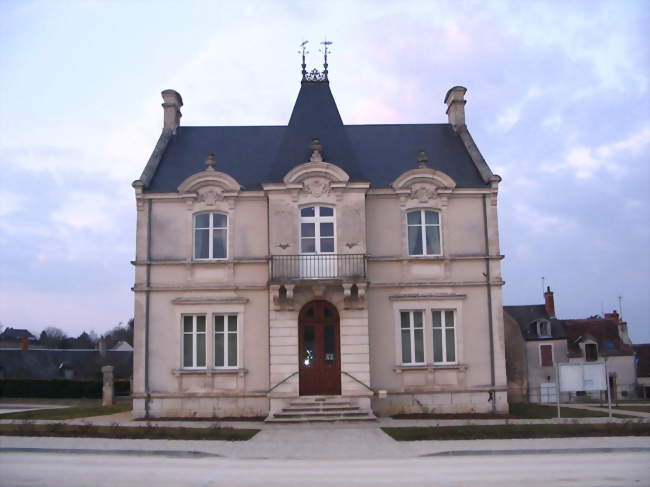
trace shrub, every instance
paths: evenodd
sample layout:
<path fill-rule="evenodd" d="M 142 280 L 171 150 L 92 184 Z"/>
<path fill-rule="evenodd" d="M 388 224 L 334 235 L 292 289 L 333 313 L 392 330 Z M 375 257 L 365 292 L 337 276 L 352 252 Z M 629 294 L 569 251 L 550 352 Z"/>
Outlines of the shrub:
<path fill-rule="evenodd" d="M 0 379 L 0 397 L 7 397 L 61 398 L 75 398 L 79 397 L 94 398 L 101 397 L 102 391 L 102 381 L 98 380 L 68 379 Z M 121 379 L 114 382 L 114 387 L 115 395 L 128 395 L 130 392 L 130 380 L 126 379 Z"/>

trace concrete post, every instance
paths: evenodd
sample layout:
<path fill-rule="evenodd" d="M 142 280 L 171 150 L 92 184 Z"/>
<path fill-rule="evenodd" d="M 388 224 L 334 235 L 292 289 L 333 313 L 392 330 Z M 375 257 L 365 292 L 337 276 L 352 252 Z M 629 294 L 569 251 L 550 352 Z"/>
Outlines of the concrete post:
<path fill-rule="evenodd" d="M 101 371 L 103 375 L 102 402 L 102 406 L 113 405 L 114 401 L 114 389 L 113 366 L 108 365 L 101 368 Z"/>

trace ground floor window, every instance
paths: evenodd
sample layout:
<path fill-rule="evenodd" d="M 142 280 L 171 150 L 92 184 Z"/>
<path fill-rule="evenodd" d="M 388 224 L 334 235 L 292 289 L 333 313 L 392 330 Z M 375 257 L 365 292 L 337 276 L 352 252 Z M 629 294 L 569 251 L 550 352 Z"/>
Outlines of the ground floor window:
<path fill-rule="evenodd" d="M 542 367 L 549 366 L 553 366 L 553 348 L 552 344 L 544 344 L 540 346 L 540 364 Z"/>
<path fill-rule="evenodd" d="M 238 361 L 238 330 L 237 315 L 232 314 L 228 315 L 214 315 L 214 363 L 215 367 L 237 367 Z"/>
<path fill-rule="evenodd" d="M 400 311 L 400 319 L 402 348 L 402 364 L 424 364 L 424 348 L 423 325 L 423 311 Z"/>
<path fill-rule="evenodd" d="M 184 368 L 204 368 L 206 365 L 206 315 L 184 315 L 182 319 L 183 323 L 183 346 L 182 351 L 183 355 L 182 362 Z"/>

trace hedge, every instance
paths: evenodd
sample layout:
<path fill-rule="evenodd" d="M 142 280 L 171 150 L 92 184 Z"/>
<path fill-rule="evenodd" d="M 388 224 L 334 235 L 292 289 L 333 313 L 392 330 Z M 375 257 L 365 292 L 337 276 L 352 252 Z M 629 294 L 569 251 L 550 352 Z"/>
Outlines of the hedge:
<path fill-rule="evenodd" d="M 101 397 L 102 391 L 102 381 L 98 380 L 62 379 L 0 379 L 0 397 L 14 397 L 55 398 L 74 398 L 78 397 L 97 398 Z M 118 379 L 114 381 L 115 395 L 130 395 L 130 379 Z"/>

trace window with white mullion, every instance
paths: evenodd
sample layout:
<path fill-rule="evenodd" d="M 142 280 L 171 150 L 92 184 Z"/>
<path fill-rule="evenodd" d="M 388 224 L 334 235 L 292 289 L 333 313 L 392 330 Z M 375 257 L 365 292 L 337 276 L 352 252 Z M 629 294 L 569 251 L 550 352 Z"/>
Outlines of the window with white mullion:
<path fill-rule="evenodd" d="M 233 314 L 229 315 L 214 315 L 214 365 L 218 368 L 236 368 L 238 365 L 238 330 L 237 315 Z"/>
<path fill-rule="evenodd" d="M 423 311 L 400 311 L 400 329 L 402 353 L 402 364 L 409 365 L 424 364 Z"/>
<path fill-rule="evenodd" d="M 182 357 L 183 368 L 206 368 L 206 317 L 203 315 L 184 315 L 182 319 L 183 321 L 183 344 Z"/>
<path fill-rule="evenodd" d="M 207 260 L 222 259 L 227 259 L 227 226 L 228 216 L 218 213 L 202 213 L 194 215 L 194 258 Z"/>
<path fill-rule="evenodd" d="M 300 209 L 300 247 L 301 253 L 335 253 L 335 217 L 333 208 L 324 206 L 309 206 Z"/>
<path fill-rule="evenodd" d="M 441 247 L 440 215 L 438 211 L 427 210 L 416 210 L 407 212 L 407 228 L 408 250 L 409 255 L 435 256 L 442 255 Z"/>
<path fill-rule="evenodd" d="M 455 316 L 454 311 L 450 310 L 432 310 L 433 363 L 456 363 L 456 358 Z"/>

